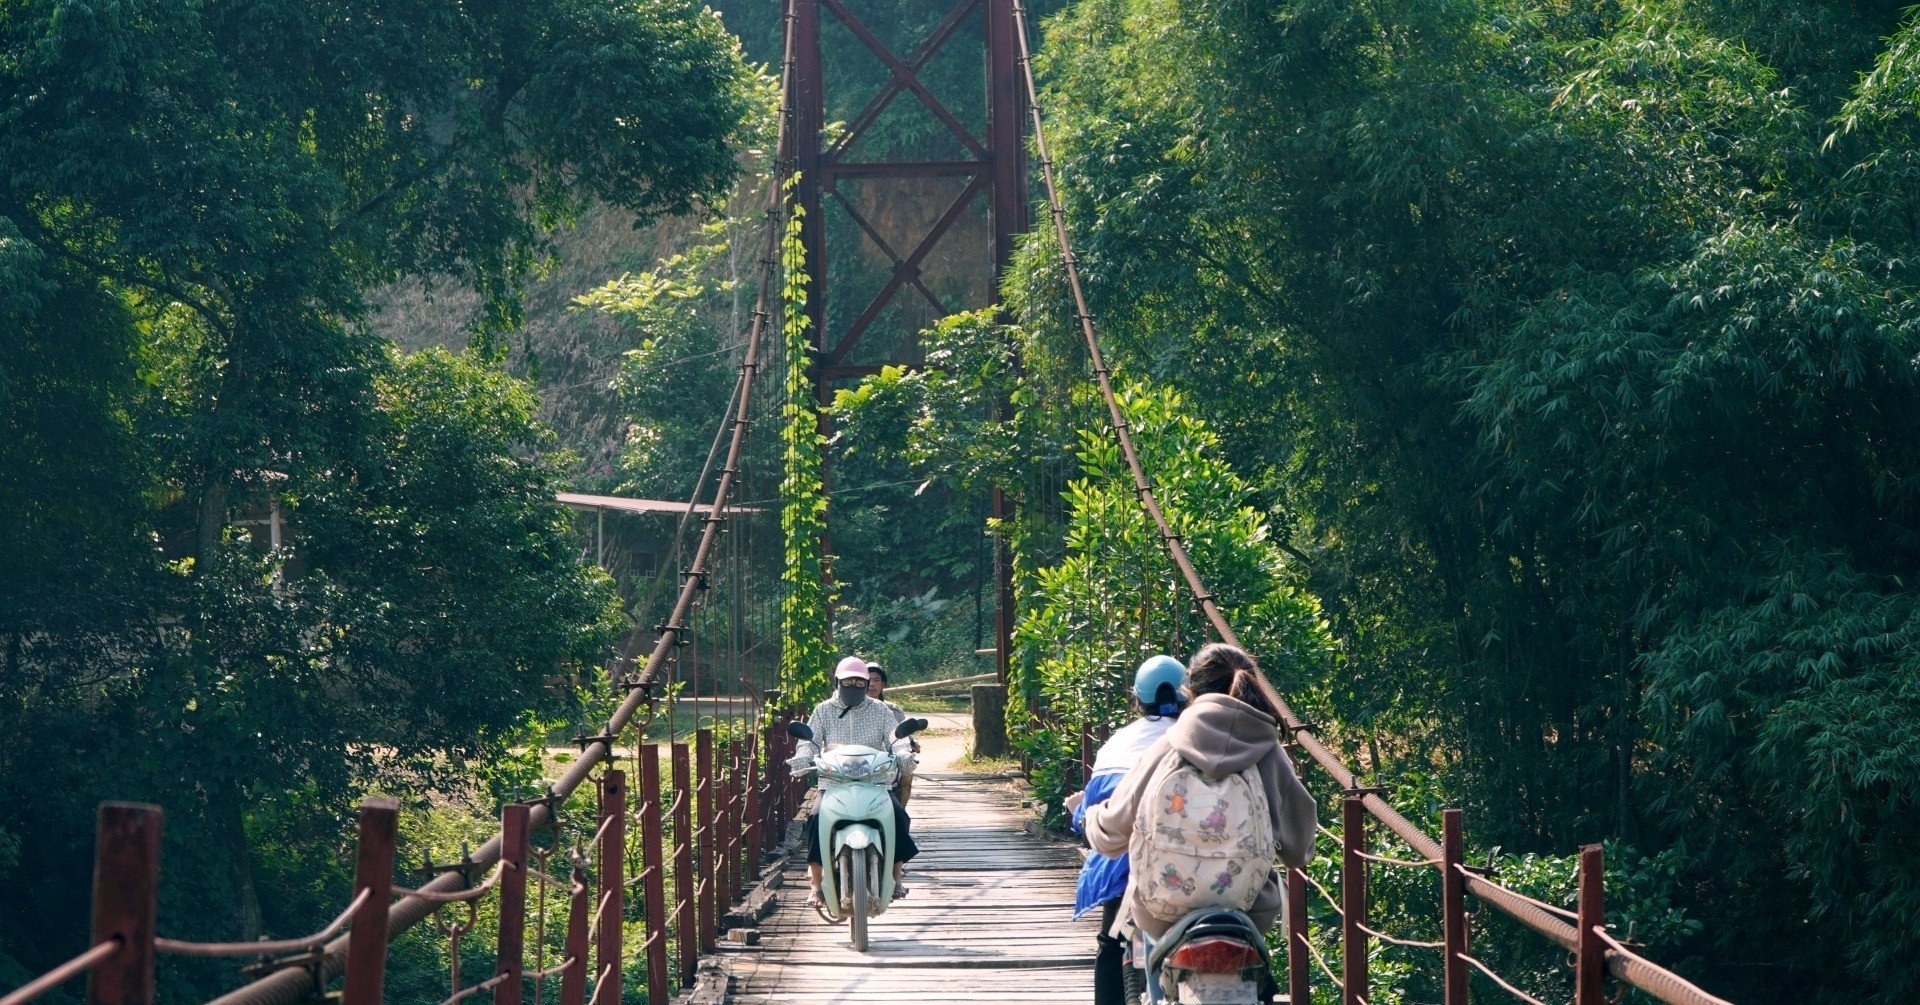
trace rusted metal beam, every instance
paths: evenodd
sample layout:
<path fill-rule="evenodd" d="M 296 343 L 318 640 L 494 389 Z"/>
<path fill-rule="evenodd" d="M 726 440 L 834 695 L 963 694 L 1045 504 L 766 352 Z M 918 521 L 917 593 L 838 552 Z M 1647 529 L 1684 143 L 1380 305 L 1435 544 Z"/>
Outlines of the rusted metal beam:
<path fill-rule="evenodd" d="M 1309 980 L 1311 962 L 1308 945 L 1308 918 L 1306 906 L 1307 888 L 1305 874 L 1298 868 L 1288 867 L 1287 872 L 1287 885 L 1286 890 L 1289 1002 L 1308 1005 L 1312 1002 Z"/>
<path fill-rule="evenodd" d="M 1469 937 L 1465 907 L 1465 884 L 1459 868 L 1464 864 L 1464 843 L 1462 813 L 1459 809 L 1444 809 L 1442 815 L 1442 842 L 1441 879 L 1444 953 L 1443 962 L 1443 1005 L 1467 1005 L 1468 971 L 1463 957 L 1468 952 Z"/>
<path fill-rule="evenodd" d="M 164 814 L 160 806 L 109 801 L 98 807 L 90 945 L 117 944 L 118 950 L 95 963 L 88 972 L 87 993 L 89 1005 L 151 1005 L 154 999 L 154 948 L 159 858 Z"/>
<path fill-rule="evenodd" d="M 639 749 L 643 808 L 641 812 L 643 885 L 643 905 L 645 914 L 647 991 L 649 1005 L 665 1005 L 670 999 L 667 938 L 669 929 L 665 904 L 665 863 L 661 800 L 662 792 L 659 748 L 657 744 L 645 743 Z"/>
<path fill-rule="evenodd" d="M 993 191 L 991 209 L 995 278 L 999 278 L 1011 264 L 1016 239 L 1027 230 L 1029 222 L 1029 193 L 1026 176 L 1024 122 L 1027 109 L 1021 85 L 1019 57 L 1020 43 L 1014 36 L 1019 29 L 1012 0 L 988 0 L 985 29 L 988 67 L 987 85 L 989 145 Z"/>
<path fill-rule="evenodd" d="M 577 861 L 571 872 L 571 885 L 568 920 L 565 938 L 566 967 L 562 974 L 559 1005 L 584 1005 L 586 994 L 586 981 L 589 965 L 591 893 L 587 875 Z"/>
<path fill-rule="evenodd" d="M 879 115 L 905 87 L 896 76 L 849 121 L 848 128 L 826 153 L 828 159 L 836 159 L 846 153 L 864 134 L 866 130 Z M 981 0 L 963 0 L 952 9 L 907 62 L 908 67 L 917 75 L 944 47 L 967 16 L 977 7 Z"/>
<path fill-rule="evenodd" d="M 791 53 L 792 71 L 789 94 L 792 129 L 788 137 L 790 156 L 798 177 L 792 195 L 801 212 L 800 235 L 808 276 L 806 309 L 816 346 L 824 347 L 828 277 L 822 194 L 830 182 L 824 172 L 827 165 L 820 145 L 825 122 L 824 100 L 825 82 L 822 66 L 820 0 L 788 0 L 791 12 Z"/>
<path fill-rule="evenodd" d="M 500 900 L 496 949 L 495 974 L 505 979 L 493 991 L 494 1005 L 519 1005 L 523 996 L 524 952 L 530 807 L 525 804 L 515 803 L 503 807 L 501 813 L 502 852 L 501 861 L 504 868 L 499 881 Z"/>
<path fill-rule="evenodd" d="M 597 980 L 593 1005 L 616 1005 L 620 1002 L 623 970 L 623 932 L 625 876 L 624 872 L 625 830 L 628 804 L 626 779 L 624 771 L 612 769 L 606 772 L 602 783 L 600 804 L 601 836 L 598 852 L 599 895 L 596 912 L 598 932 L 594 973 L 608 971 L 604 980 Z"/>
<path fill-rule="evenodd" d="M 1370 939 L 1362 929 L 1366 922 L 1367 906 L 1367 861 L 1360 856 L 1367 850 L 1366 827 L 1367 814 L 1360 797 L 1349 795 L 1342 801 L 1343 821 L 1342 845 L 1343 849 L 1341 898 L 1342 902 L 1343 1005 L 1366 1005 L 1369 988 L 1368 956 Z"/>
<path fill-rule="evenodd" d="M 359 839 L 354 892 L 369 891 L 369 896 L 353 921 L 348 936 L 345 985 L 341 1005 L 379 1005 L 383 996 L 385 962 L 389 937 L 391 888 L 397 829 L 398 801 L 388 797 L 371 797 L 363 801 L 359 824 Z"/>
<path fill-rule="evenodd" d="M 696 807 L 698 839 L 695 850 L 697 865 L 698 944 L 701 954 L 712 952 L 716 947 L 715 860 L 715 793 L 713 737 L 711 729 L 702 727 L 695 735 L 695 765 L 698 775 L 696 790 L 699 796 Z"/>
<path fill-rule="evenodd" d="M 820 165 L 819 172 L 822 178 L 831 181 L 846 178 L 905 178 L 968 177 L 985 174 L 992 168 L 988 160 L 950 161 L 846 162 Z"/>
<path fill-rule="evenodd" d="M 893 267 L 905 266 L 905 260 L 856 208 L 852 202 L 836 187 L 831 187 L 827 191 L 862 231 L 888 258 Z M 944 315 L 947 311 L 946 306 L 922 281 L 922 275 L 917 268 L 913 268 L 909 284 L 921 294 L 935 310 Z"/>
<path fill-rule="evenodd" d="M 833 347 L 826 361 L 831 364 L 841 364 L 858 343 L 862 335 L 889 303 L 911 272 L 917 272 L 920 265 L 974 200 L 976 196 L 986 185 L 987 176 L 981 175 L 973 178 L 943 213 L 905 261 L 896 267 L 889 279 Z"/>
<path fill-rule="evenodd" d="M 1589 844 L 1580 849 L 1578 881 L 1575 1005 L 1605 1005 L 1606 946 L 1600 935 L 1605 924 L 1603 848 L 1598 844 Z"/>
<path fill-rule="evenodd" d="M 670 750 L 670 763 L 674 793 L 673 824 L 675 831 L 674 860 L 676 948 L 678 952 L 680 985 L 684 988 L 694 984 L 696 962 L 699 955 L 695 890 L 698 884 L 693 847 L 693 810 L 694 802 L 688 744 L 674 741 Z"/>
<path fill-rule="evenodd" d="M 986 157 L 987 150 L 917 77 L 917 68 L 905 64 L 849 10 L 838 0 L 821 0 L 827 7 L 889 70 L 895 81 L 913 93 L 923 104 L 948 130 L 977 156 Z"/>

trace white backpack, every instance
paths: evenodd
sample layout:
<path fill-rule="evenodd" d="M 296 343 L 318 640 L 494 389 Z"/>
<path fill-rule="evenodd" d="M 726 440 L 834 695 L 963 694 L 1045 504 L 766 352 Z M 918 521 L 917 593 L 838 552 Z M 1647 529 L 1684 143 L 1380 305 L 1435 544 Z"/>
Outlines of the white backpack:
<path fill-rule="evenodd" d="M 1255 767 L 1212 780 L 1171 750 L 1156 767 L 1157 779 L 1143 796 L 1134 826 L 1145 838 L 1140 854 L 1130 863 L 1130 871 L 1139 891 L 1139 903 L 1151 916 L 1171 922 L 1200 907 L 1250 908 L 1273 871 L 1275 844 L 1264 788 Z"/>

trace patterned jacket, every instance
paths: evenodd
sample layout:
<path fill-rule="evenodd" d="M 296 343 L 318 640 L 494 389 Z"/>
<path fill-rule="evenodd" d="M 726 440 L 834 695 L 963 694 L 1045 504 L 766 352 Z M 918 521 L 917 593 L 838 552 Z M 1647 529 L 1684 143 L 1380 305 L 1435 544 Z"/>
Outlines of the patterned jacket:
<path fill-rule="evenodd" d="M 863 745 L 882 751 L 889 751 L 892 746 L 894 729 L 899 723 L 894 711 L 887 703 L 868 698 L 850 709 L 836 696 L 818 704 L 808 720 L 814 735 L 813 741 L 801 740 L 796 746 L 796 755 L 811 758 L 820 751 L 851 744 Z"/>

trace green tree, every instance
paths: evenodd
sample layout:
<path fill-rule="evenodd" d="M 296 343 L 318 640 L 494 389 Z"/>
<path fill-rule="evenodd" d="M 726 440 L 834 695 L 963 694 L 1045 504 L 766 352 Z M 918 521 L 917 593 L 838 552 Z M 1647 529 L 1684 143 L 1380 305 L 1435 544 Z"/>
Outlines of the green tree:
<path fill-rule="evenodd" d="M 385 3 L 118 5 L 32 0 L 0 9 L 0 510 L 0 644 L 5 647 L 0 832 L 18 836 L 17 872 L 47 881 L 11 887 L 0 908 L 10 920 L 0 950 L 32 968 L 70 955 L 84 929 L 86 833 L 97 798 L 149 798 L 171 811 L 162 916 L 169 935 L 224 937 L 302 930 L 338 909 L 340 824 L 353 797 L 373 785 L 414 794 L 471 775 L 470 762 L 521 740 L 527 713 L 558 714 L 608 639 L 611 591 L 586 568 L 557 507 L 557 446 L 535 420 L 532 392 L 496 372 L 500 334 L 517 321 L 516 289 L 541 262 L 549 234 L 594 200 L 645 218 L 686 210 L 723 194 L 739 170 L 729 141 L 748 105 L 751 82 L 718 19 L 680 1 L 449 6 Z M 397 356 L 367 332 L 366 291 L 404 276 L 464 284 L 482 292 L 473 356 Z M 234 979 L 224 968 L 174 961 L 164 971 L 168 998 L 208 993 Z M 270 548 L 269 512 L 288 536 Z"/>
<path fill-rule="evenodd" d="M 1043 51 L 1044 101 L 1094 310 L 1120 364 L 1181 391 L 1253 486 L 1280 539 L 1309 556 L 1317 594 L 1347 658 L 1329 701 L 1344 726 L 1379 736 L 1367 759 L 1410 778 L 1433 767 L 1468 808 L 1475 837 L 1542 853 L 1605 836 L 1683 853 L 1679 905 L 1706 925 L 1697 963 L 1714 987 L 1740 1001 L 1910 998 L 1916 877 L 1877 856 L 1908 860 L 1914 738 L 1892 724 L 1912 703 L 1904 624 L 1915 522 L 1910 485 L 1915 234 L 1915 28 L 1887 5 L 1652 3 L 1579 7 L 1523 1 L 1248 4 L 1088 0 L 1052 22 Z M 1056 298 L 1044 277 L 1024 287 Z"/>

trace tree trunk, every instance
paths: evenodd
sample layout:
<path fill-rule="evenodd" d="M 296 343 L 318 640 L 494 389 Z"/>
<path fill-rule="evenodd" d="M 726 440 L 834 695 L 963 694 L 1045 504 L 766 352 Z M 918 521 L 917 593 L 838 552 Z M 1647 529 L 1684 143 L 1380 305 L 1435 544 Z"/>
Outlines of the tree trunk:
<path fill-rule="evenodd" d="M 973 756 L 998 758 L 1006 756 L 1008 748 L 1005 726 L 1006 686 L 997 684 L 984 684 L 971 686 L 974 739 Z"/>
<path fill-rule="evenodd" d="M 225 821 L 230 852 L 230 869 L 236 926 L 240 934 L 240 941 L 249 941 L 259 938 L 264 932 L 263 910 L 253 873 L 242 804 L 237 799 L 228 810 Z"/>
<path fill-rule="evenodd" d="M 209 571 L 216 555 L 226 523 L 229 478 L 216 474 L 209 474 L 202 490 L 196 528 L 195 575 L 203 575 Z"/>

